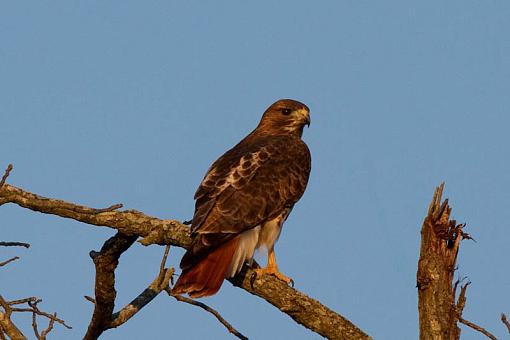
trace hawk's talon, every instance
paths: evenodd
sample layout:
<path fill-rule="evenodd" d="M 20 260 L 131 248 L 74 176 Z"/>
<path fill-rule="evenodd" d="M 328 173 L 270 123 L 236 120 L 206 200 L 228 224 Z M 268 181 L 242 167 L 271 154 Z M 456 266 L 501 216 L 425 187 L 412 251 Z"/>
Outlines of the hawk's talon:
<path fill-rule="evenodd" d="M 282 273 L 278 271 L 278 269 L 274 267 L 265 267 L 267 268 L 263 268 L 255 269 L 256 276 L 272 275 L 273 276 L 289 285 L 289 284 L 293 286 L 294 282 L 293 280 Z"/>

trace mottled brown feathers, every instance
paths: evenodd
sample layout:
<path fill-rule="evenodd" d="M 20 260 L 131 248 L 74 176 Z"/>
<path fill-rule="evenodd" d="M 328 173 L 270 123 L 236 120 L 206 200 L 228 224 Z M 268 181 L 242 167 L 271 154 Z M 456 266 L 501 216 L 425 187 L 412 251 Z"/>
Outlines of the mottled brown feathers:
<path fill-rule="evenodd" d="M 265 111 L 257 128 L 241 141 L 212 164 L 195 194 L 195 211 L 192 222 L 192 244 L 181 261 L 182 273 L 173 291 L 181 293 L 189 293 L 197 296 L 198 292 L 212 292 L 216 286 L 205 288 L 209 283 L 197 282 L 206 278 L 218 278 L 208 274 L 213 270 L 216 275 L 225 274 L 225 266 L 229 266 L 227 255 L 231 253 L 232 242 L 238 235 L 280 215 L 286 209 L 291 209 L 303 194 L 307 184 L 311 166 L 310 152 L 301 138 L 303 127 L 310 123 L 309 110 L 304 104 L 291 100 L 279 100 Z M 212 258 L 217 262 L 221 257 L 220 265 L 213 263 Z"/>

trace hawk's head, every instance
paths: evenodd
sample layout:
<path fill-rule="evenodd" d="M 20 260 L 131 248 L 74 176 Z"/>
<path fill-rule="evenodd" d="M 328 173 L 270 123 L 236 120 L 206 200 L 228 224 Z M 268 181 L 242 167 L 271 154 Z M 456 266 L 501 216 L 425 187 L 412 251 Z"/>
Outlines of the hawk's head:
<path fill-rule="evenodd" d="M 292 134 L 301 136 L 305 125 L 310 125 L 310 121 L 309 108 L 303 103 L 290 99 L 282 99 L 277 101 L 267 108 L 263 115 L 261 120 L 257 128 L 258 131 L 273 134 Z"/>

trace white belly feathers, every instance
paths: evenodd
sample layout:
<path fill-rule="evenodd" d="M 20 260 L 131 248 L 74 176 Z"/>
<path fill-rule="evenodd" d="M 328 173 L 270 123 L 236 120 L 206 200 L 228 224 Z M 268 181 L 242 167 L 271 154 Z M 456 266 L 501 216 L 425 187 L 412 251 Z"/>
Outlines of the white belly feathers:
<path fill-rule="evenodd" d="M 275 243 L 279 238 L 283 223 L 288 215 L 288 212 L 281 215 L 274 219 L 256 227 L 239 234 L 239 243 L 226 274 L 226 278 L 232 277 L 240 271 L 245 262 L 250 263 L 256 250 L 262 247 L 269 250 L 273 248 Z"/>

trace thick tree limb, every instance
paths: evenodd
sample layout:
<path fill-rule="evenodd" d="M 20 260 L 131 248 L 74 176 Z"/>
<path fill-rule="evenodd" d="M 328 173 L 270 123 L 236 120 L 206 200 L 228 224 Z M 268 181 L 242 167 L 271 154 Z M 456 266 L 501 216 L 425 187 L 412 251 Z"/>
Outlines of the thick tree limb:
<path fill-rule="evenodd" d="M 117 234 L 106 241 L 99 253 L 91 252 L 92 257 L 96 268 L 95 291 L 95 307 L 91 321 L 84 339 L 96 339 L 107 329 L 112 317 L 116 295 L 115 284 L 115 270 L 118 264 L 119 259 L 122 253 L 128 249 L 136 240 L 137 236 L 128 236 L 118 231 Z"/>
<path fill-rule="evenodd" d="M 42 197 L 13 186 L 5 184 L 0 190 L 0 205 L 7 203 L 13 203 L 31 210 L 72 219 L 97 226 L 104 226 L 115 229 L 126 235 L 136 237 L 142 237 L 141 243 L 145 245 L 154 244 L 165 245 L 169 244 L 185 248 L 189 247 L 190 241 L 189 227 L 175 220 L 163 220 L 148 216 L 135 210 L 98 212 L 99 210 L 59 200 Z M 264 299 L 305 327 L 325 337 L 332 339 L 368 339 L 371 338 L 345 318 L 313 299 L 289 286 L 272 276 L 266 276 L 256 279 L 252 285 L 251 279 L 254 271 L 246 267 L 239 275 L 230 281 L 235 285 L 247 291 Z"/>
<path fill-rule="evenodd" d="M 0 188 L 0 205 L 7 203 L 13 203 L 25 208 L 43 213 L 50 214 L 72 219 L 92 225 L 99 226 L 104 226 L 115 229 L 126 235 L 142 237 L 141 243 L 145 245 L 154 244 L 164 245 L 171 244 L 186 248 L 190 244 L 189 227 L 175 220 L 163 220 L 148 216 L 135 210 L 118 211 L 105 209 L 96 209 L 74 204 L 60 200 L 42 197 L 7 184 Z"/>

